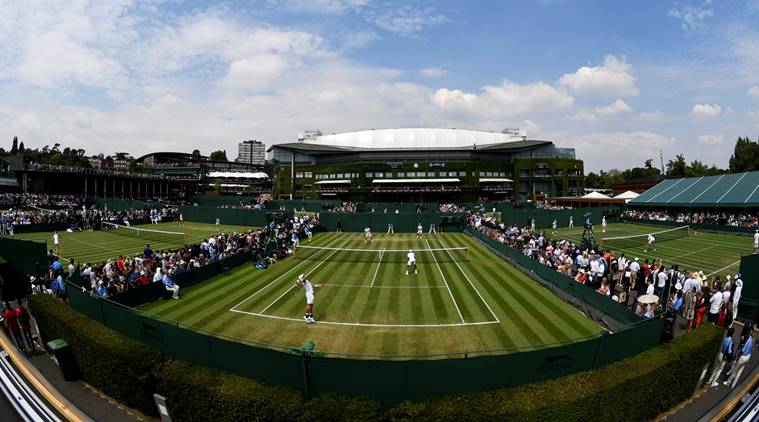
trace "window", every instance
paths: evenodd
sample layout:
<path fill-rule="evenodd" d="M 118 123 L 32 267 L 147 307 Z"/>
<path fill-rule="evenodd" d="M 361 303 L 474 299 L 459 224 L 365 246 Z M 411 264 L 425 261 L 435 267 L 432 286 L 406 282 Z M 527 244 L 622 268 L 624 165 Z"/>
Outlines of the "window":
<path fill-rule="evenodd" d="M 466 172 L 464 171 L 459 171 L 458 174 L 459 177 L 466 177 Z"/>
<path fill-rule="evenodd" d="M 313 173 L 311 172 L 304 172 L 304 177 L 307 178 L 313 178 Z"/>
<path fill-rule="evenodd" d="M 336 174 L 332 173 L 330 174 L 329 175 L 329 179 L 334 179 L 336 178 Z"/>
<path fill-rule="evenodd" d="M 435 173 L 433 172 L 428 172 L 426 173 L 427 177 L 435 177 Z"/>
<path fill-rule="evenodd" d="M 448 175 L 448 173 L 444 171 L 440 171 L 442 172 L 439 172 L 440 177 L 447 177 Z"/>
<path fill-rule="evenodd" d="M 365 173 L 365 177 L 369 178 L 373 178 L 374 176 L 374 174 L 370 172 L 366 172 L 368 173 Z"/>
<path fill-rule="evenodd" d="M 406 177 L 406 173 L 404 172 L 397 172 L 397 177 L 400 178 L 404 178 Z"/>
<path fill-rule="evenodd" d="M 296 178 L 301 178 L 303 177 L 303 173 L 301 172 L 296 172 L 295 175 Z"/>

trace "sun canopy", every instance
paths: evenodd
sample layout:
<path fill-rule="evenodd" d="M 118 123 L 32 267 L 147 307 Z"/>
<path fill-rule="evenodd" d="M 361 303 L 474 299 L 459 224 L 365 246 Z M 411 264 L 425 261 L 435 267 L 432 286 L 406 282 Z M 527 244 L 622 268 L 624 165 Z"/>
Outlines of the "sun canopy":
<path fill-rule="evenodd" d="M 352 182 L 349 180 L 323 180 L 319 181 L 313 183 L 315 184 L 349 184 Z"/>
<path fill-rule="evenodd" d="M 581 197 L 587 199 L 610 199 L 610 197 L 601 193 L 593 191 Z"/>
<path fill-rule="evenodd" d="M 637 198 L 640 194 L 637 193 L 632 191 L 627 191 L 625 192 L 620 194 L 614 197 L 617 199 L 632 199 Z"/>
<path fill-rule="evenodd" d="M 509 183 L 513 182 L 513 180 L 506 178 L 480 178 L 479 181 L 481 183 L 496 182 L 505 183 Z"/>
<path fill-rule="evenodd" d="M 759 207 L 759 171 L 692 178 L 667 179 L 656 185 L 628 203 L 631 206 L 680 207 L 706 208 L 723 207 Z"/>
<path fill-rule="evenodd" d="M 263 172 L 209 172 L 207 177 L 214 178 L 238 178 L 242 179 L 246 178 L 251 179 L 268 179 L 268 175 Z"/>

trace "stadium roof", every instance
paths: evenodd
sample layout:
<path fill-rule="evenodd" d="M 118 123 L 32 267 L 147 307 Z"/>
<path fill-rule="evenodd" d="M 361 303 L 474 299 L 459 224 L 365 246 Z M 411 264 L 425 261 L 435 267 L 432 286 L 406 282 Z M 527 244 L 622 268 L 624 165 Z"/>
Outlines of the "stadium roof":
<path fill-rule="evenodd" d="M 227 178 L 250 179 L 266 179 L 270 176 L 263 172 L 231 172 L 217 171 L 215 172 L 209 172 L 207 177 L 214 178 Z"/>
<path fill-rule="evenodd" d="M 437 146 L 421 147 L 417 148 L 408 145 L 400 147 L 385 146 L 372 148 L 313 144 L 304 142 L 275 144 L 270 147 L 268 151 L 271 151 L 276 148 L 313 155 L 348 153 L 367 151 L 377 152 L 384 151 L 423 150 L 439 151 L 442 150 L 471 150 L 476 151 L 480 150 L 487 151 L 512 150 L 526 149 L 551 144 L 551 141 L 531 140 L 521 140 L 517 141 L 483 146 L 477 145 L 471 145 L 455 147 Z"/>
<path fill-rule="evenodd" d="M 470 147 L 476 145 L 483 145 L 500 144 L 526 140 L 526 131 L 514 131 L 494 132 L 464 129 L 426 128 L 395 128 L 393 129 L 380 129 L 357 131 L 334 134 L 320 135 L 313 138 L 306 138 L 303 142 L 307 144 L 365 148 L 370 149 L 397 149 L 446 148 Z"/>
<path fill-rule="evenodd" d="M 629 206 L 686 207 L 702 208 L 725 207 L 759 207 L 759 172 L 749 172 L 692 178 L 668 179 L 663 181 L 629 202 Z"/>

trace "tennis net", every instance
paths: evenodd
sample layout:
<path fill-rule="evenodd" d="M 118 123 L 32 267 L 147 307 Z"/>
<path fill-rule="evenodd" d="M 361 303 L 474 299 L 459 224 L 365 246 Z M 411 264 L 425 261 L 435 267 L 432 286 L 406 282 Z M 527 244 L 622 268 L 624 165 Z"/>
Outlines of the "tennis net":
<path fill-rule="evenodd" d="M 407 263 L 409 249 L 362 249 L 327 247 L 309 246 L 298 246 L 293 255 L 294 259 L 305 260 L 325 260 L 343 262 L 372 262 Z M 469 247 L 452 247 L 448 248 L 413 249 L 417 264 L 426 263 L 463 262 L 469 260 Z"/>
<path fill-rule="evenodd" d="M 605 249 L 609 248 L 614 249 L 623 249 L 633 247 L 639 247 L 643 248 L 647 246 L 647 239 L 649 234 L 653 235 L 656 243 L 679 239 L 688 236 L 690 233 L 690 227 L 687 225 L 680 227 L 637 235 L 612 237 L 601 239 L 600 244 L 601 248 Z"/>
<path fill-rule="evenodd" d="M 146 239 L 144 240 L 155 242 L 160 242 L 179 246 L 187 244 L 187 237 L 186 233 L 180 232 L 175 232 L 141 228 L 122 225 L 104 221 L 101 224 L 101 229 L 105 232 L 135 238 Z"/>

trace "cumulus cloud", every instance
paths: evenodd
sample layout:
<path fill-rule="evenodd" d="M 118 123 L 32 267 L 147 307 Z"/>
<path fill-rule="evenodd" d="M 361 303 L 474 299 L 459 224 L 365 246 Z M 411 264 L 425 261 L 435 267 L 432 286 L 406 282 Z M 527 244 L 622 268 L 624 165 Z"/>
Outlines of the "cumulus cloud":
<path fill-rule="evenodd" d="M 753 86 L 747 91 L 747 95 L 750 97 L 755 98 L 759 98 L 759 86 Z"/>
<path fill-rule="evenodd" d="M 270 0 L 270 3 L 275 6 L 291 12 L 304 12 L 324 14 L 341 14 L 353 9 L 362 7 L 369 3 L 369 0 Z"/>
<path fill-rule="evenodd" d="M 444 76 L 447 74 L 447 70 L 441 68 L 433 67 L 425 68 L 419 70 L 419 74 L 424 77 L 431 78 L 439 78 Z"/>
<path fill-rule="evenodd" d="M 614 115 L 624 113 L 628 113 L 634 110 L 622 100 L 618 99 L 609 105 L 604 107 L 594 108 L 595 112 L 602 115 Z"/>
<path fill-rule="evenodd" d="M 719 117 L 722 113 L 722 109 L 719 105 L 715 104 L 697 104 L 693 106 L 690 114 L 694 117 L 704 118 Z"/>
<path fill-rule="evenodd" d="M 433 27 L 450 22 L 450 18 L 430 7 L 419 8 L 408 3 L 400 3 L 392 7 L 378 9 L 368 10 L 364 15 L 366 19 L 381 28 L 397 35 L 405 37 L 413 37 L 428 28 Z"/>
<path fill-rule="evenodd" d="M 668 16 L 679 20 L 681 28 L 685 30 L 692 30 L 701 27 L 706 19 L 714 15 L 711 6 L 712 0 L 705 0 L 700 4 L 685 4 L 677 3 L 672 7 L 668 13 Z"/>
<path fill-rule="evenodd" d="M 574 99 L 569 95 L 554 87 L 542 82 L 537 82 L 525 85 L 521 85 L 506 80 L 500 85 L 489 85 L 482 88 L 480 93 L 475 94 L 466 92 L 456 89 L 452 90 L 445 88 L 438 89 L 432 97 L 432 102 L 444 111 L 477 113 L 485 116 L 506 116 L 538 110 L 547 111 L 561 109 L 569 107 L 574 103 Z"/>
<path fill-rule="evenodd" d="M 698 136 L 698 140 L 700 144 L 709 146 L 720 145 L 724 143 L 724 136 L 721 134 L 707 134 Z"/>
<path fill-rule="evenodd" d="M 625 56 L 618 58 L 612 55 L 607 55 L 602 65 L 592 67 L 586 66 L 580 67 L 576 72 L 563 75 L 559 81 L 559 85 L 566 87 L 573 93 L 580 96 L 617 97 L 637 96 L 640 92 L 636 84 L 636 78 L 633 74 L 632 65 L 626 62 Z"/>
<path fill-rule="evenodd" d="M 576 147 L 577 155 L 587 163 L 602 169 L 617 168 L 629 168 L 632 164 L 643 163 L 646 159 L 651 158 L 651 152 L 661 149 L 667 149 L 672 147 L 677 143 L 677 139 L 653 132 L 638 131 L 634 132 L 599 132 L 587 134 L 570 135 L 559 138 L 563 146 Z M 589 164 L 587 168 L 593 168 Z"/>

